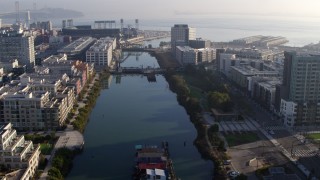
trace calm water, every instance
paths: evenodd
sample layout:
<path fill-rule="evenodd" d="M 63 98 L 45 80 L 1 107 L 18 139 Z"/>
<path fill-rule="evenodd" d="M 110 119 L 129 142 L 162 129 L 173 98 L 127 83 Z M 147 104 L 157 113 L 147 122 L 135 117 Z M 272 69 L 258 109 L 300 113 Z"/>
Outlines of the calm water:
<path fill-rule="evenodd" d="M 163 76 L 157 75 L 157 82 L 149 83 L 146 77 L 138 75 L 133 76 L 111 77 L 109 89 L 102 90 L 101 94 L 98 99 L 97 103 L 90 116 L 90 120 L 84 133 L 85 141 L 85 147 L 83 153 L 74 159 L 74 166 L 70 174 L 67 179 L 73 180 L 92 179 L 127 180 L 131 178 L 132 170 L 134 163 L 134 145 L 139 144 L 159 144 L 164 140 L 169 142 L 169 146 L 175 169 L 178 176 L 184 180 L 204 180 L 211 179 L 212 162 L 201 159 L 201 157 L 193 143 L 196 136 L 196 132 L 185 111 L 177 102 L 176 95 L 168 89 L 168 85 Z M 121 66 L 140 66 L 141 64 L 158 67 L 157 61 L 146 53 L 143 53 L 137 60 L 135 56 L 130 56 Z M 186 140 L 186 146 L 183 145 Z"/>

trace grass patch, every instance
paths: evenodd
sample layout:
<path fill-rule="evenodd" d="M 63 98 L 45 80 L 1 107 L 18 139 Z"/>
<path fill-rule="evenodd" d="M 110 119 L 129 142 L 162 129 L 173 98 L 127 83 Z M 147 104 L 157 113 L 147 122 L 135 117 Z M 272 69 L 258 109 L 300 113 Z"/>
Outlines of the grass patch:
<path fill-rule="evenodd" d="M 231 134 L 225 135 L 226 141 L 227 139 L 228 144 L 230 147 L 244 144 L 254 142 L 260 140 L 260 139 L 256 133 L 250 132 L 246 132 L 248 133 L 240 134 Z"/>
<path fill-rule="evenodd" d="M 190 94 L 191 96 L 200 100 L 202 98 L 202 94 L 201 90 L 192 86 L 189 86 L 190 92 Z"/>
<path fill-rule="evenodd" d="M 320 140 L 320 133 L 315 133 L 311 134 L 308 134 L 307 137 L 314 140 Z"/>
<path fill-rule="evenodd" d="M 53 147 L 52 145 L 47 143 L 42 143 L 44 144 L 40 144 L 40 148 L 41 154 L 48 155 L 50 155 L 51 151 L 52 151 Z"/>

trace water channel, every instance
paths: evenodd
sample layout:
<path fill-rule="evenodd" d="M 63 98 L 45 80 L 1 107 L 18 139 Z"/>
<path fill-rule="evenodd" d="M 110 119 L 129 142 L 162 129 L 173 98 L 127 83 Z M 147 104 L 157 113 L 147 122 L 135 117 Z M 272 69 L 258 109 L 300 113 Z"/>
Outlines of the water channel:
<path fill-rule="evenodd" d="M 129 180 L 133 171 L 134 159 L 134 146 L 138 144 L 160 145 L 161 141 L 168 141 L 171 156 L 177 176 L 184 180 L 204 180 L 211 179 L 212 162 L 203 160 L 193 143 L 196 136 L 196 132 L 194 127 L 184 109 L 178 103 L 176 99 L 176 95 L 169 90 L 168 85 L 163 75 L 156 75 L 156 82 L 148 82 L 147 77 L 140 75 L 124 75 L 120 77 L 113 76 L 105 83 L 107 88 L 102 90 L 95 107 L 92 111 L 88 124 L 84 133 L 85 145 L 83 153 L 79 155 L 75 158 L 73 168 L 67 179 L 74 180 L 90 179 L 119 180 Z M 137 56 L 133 55 L 128 58 L 122 65 L 124 67 L 136 67 L 147 66 L 158 67 L 157 61 L 147 53 L 142 53 Z"/>

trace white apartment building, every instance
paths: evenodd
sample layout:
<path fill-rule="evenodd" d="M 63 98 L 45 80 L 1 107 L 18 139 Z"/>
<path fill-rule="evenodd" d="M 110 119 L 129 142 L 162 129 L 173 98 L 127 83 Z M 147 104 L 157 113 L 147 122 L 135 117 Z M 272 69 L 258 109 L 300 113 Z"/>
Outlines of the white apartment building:
<path fill-rule="evenodd" d="M 112 53 L 113 51 L 116 47 L 116 40 L 115 38 L 105 37 L 107 38 L 102 38 L 96 41 L 97 42 L 86 51 L 86 62 L 89 63 L 93 63 L 97 66 L 110 66 L 112 59 Z"/>
<path fill-rule="evenodd" d="M 54 97 L 50 97 L 51 92 L 47 91 L 41 91 L 31 90 L 35 88 L 27 86 L 26 88 L 18 87 L 10 89 L 3 93 L 0 98 L 0 102 L 3 104 L 0 110 L 1 118 L 0 118 L 2 122 L 11 122 L 13 126 L 21 130 L 51 130 L 59 128 L 63 126 L 68 114 L 71 110 L 75 101 L 75 97 L 74 88 L 67 87 L 58 89 Z"/>
<path fill-rule="evenodd" d="M 13 129 L 11 122 L 6 124 L 0 124 L 0 164 L 13 171 L 5 176 L 4 179 L 13 179 L 12 176 L 16 179 L 23 180 L 27 180 L 31 179 L 34 175 L 37 169 L 39 160 L 40 150 L 40 145 L 33 145 L 32 141 L 26 141 L 23 136 L 18 136 L 16 131 L 17 130 Z"/>
<path fill-rule="evenodd" d="M 197 49 L 198 53 L 198 62 L 200 63 L 211 62 L 216 59 L 216 50 L 212 48 L 200 48 L 202 49 Z"/>
<path fill-rule="evenodd" d="M 176 58 L 179 62 L 179 63 L 184 65 L 189 64 L 191 64 L 196 65 L 198 62 L 198 54 L 197 50 L 194 49 L 188 46 L 177 46 L 176 53 Z"/>

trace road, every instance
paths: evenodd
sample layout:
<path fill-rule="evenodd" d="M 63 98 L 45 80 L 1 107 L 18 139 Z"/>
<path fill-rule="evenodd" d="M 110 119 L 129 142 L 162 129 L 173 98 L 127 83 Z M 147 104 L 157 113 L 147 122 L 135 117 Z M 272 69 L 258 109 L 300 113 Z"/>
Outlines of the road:
<path fill-rule="evenodd" d="M 317 154 L 319 150 L 313 145 L 309 143 L 302 143 L 301 140 L 294 136 L 296 133 L 291 131 L 287 128 L 274 116 L 259 105 L 253 101 L 249 99 L 248 102 L 255 113 L 251 117 L 255 119 L 261 126 L 265 130 L 268 132 L 273 131 L 271 135 L 284 149 L 290 153 L 293 158 L 306 167 L 309 171 L 314 170 L 316 177 L 320 177 L 320 160 Z"/>

